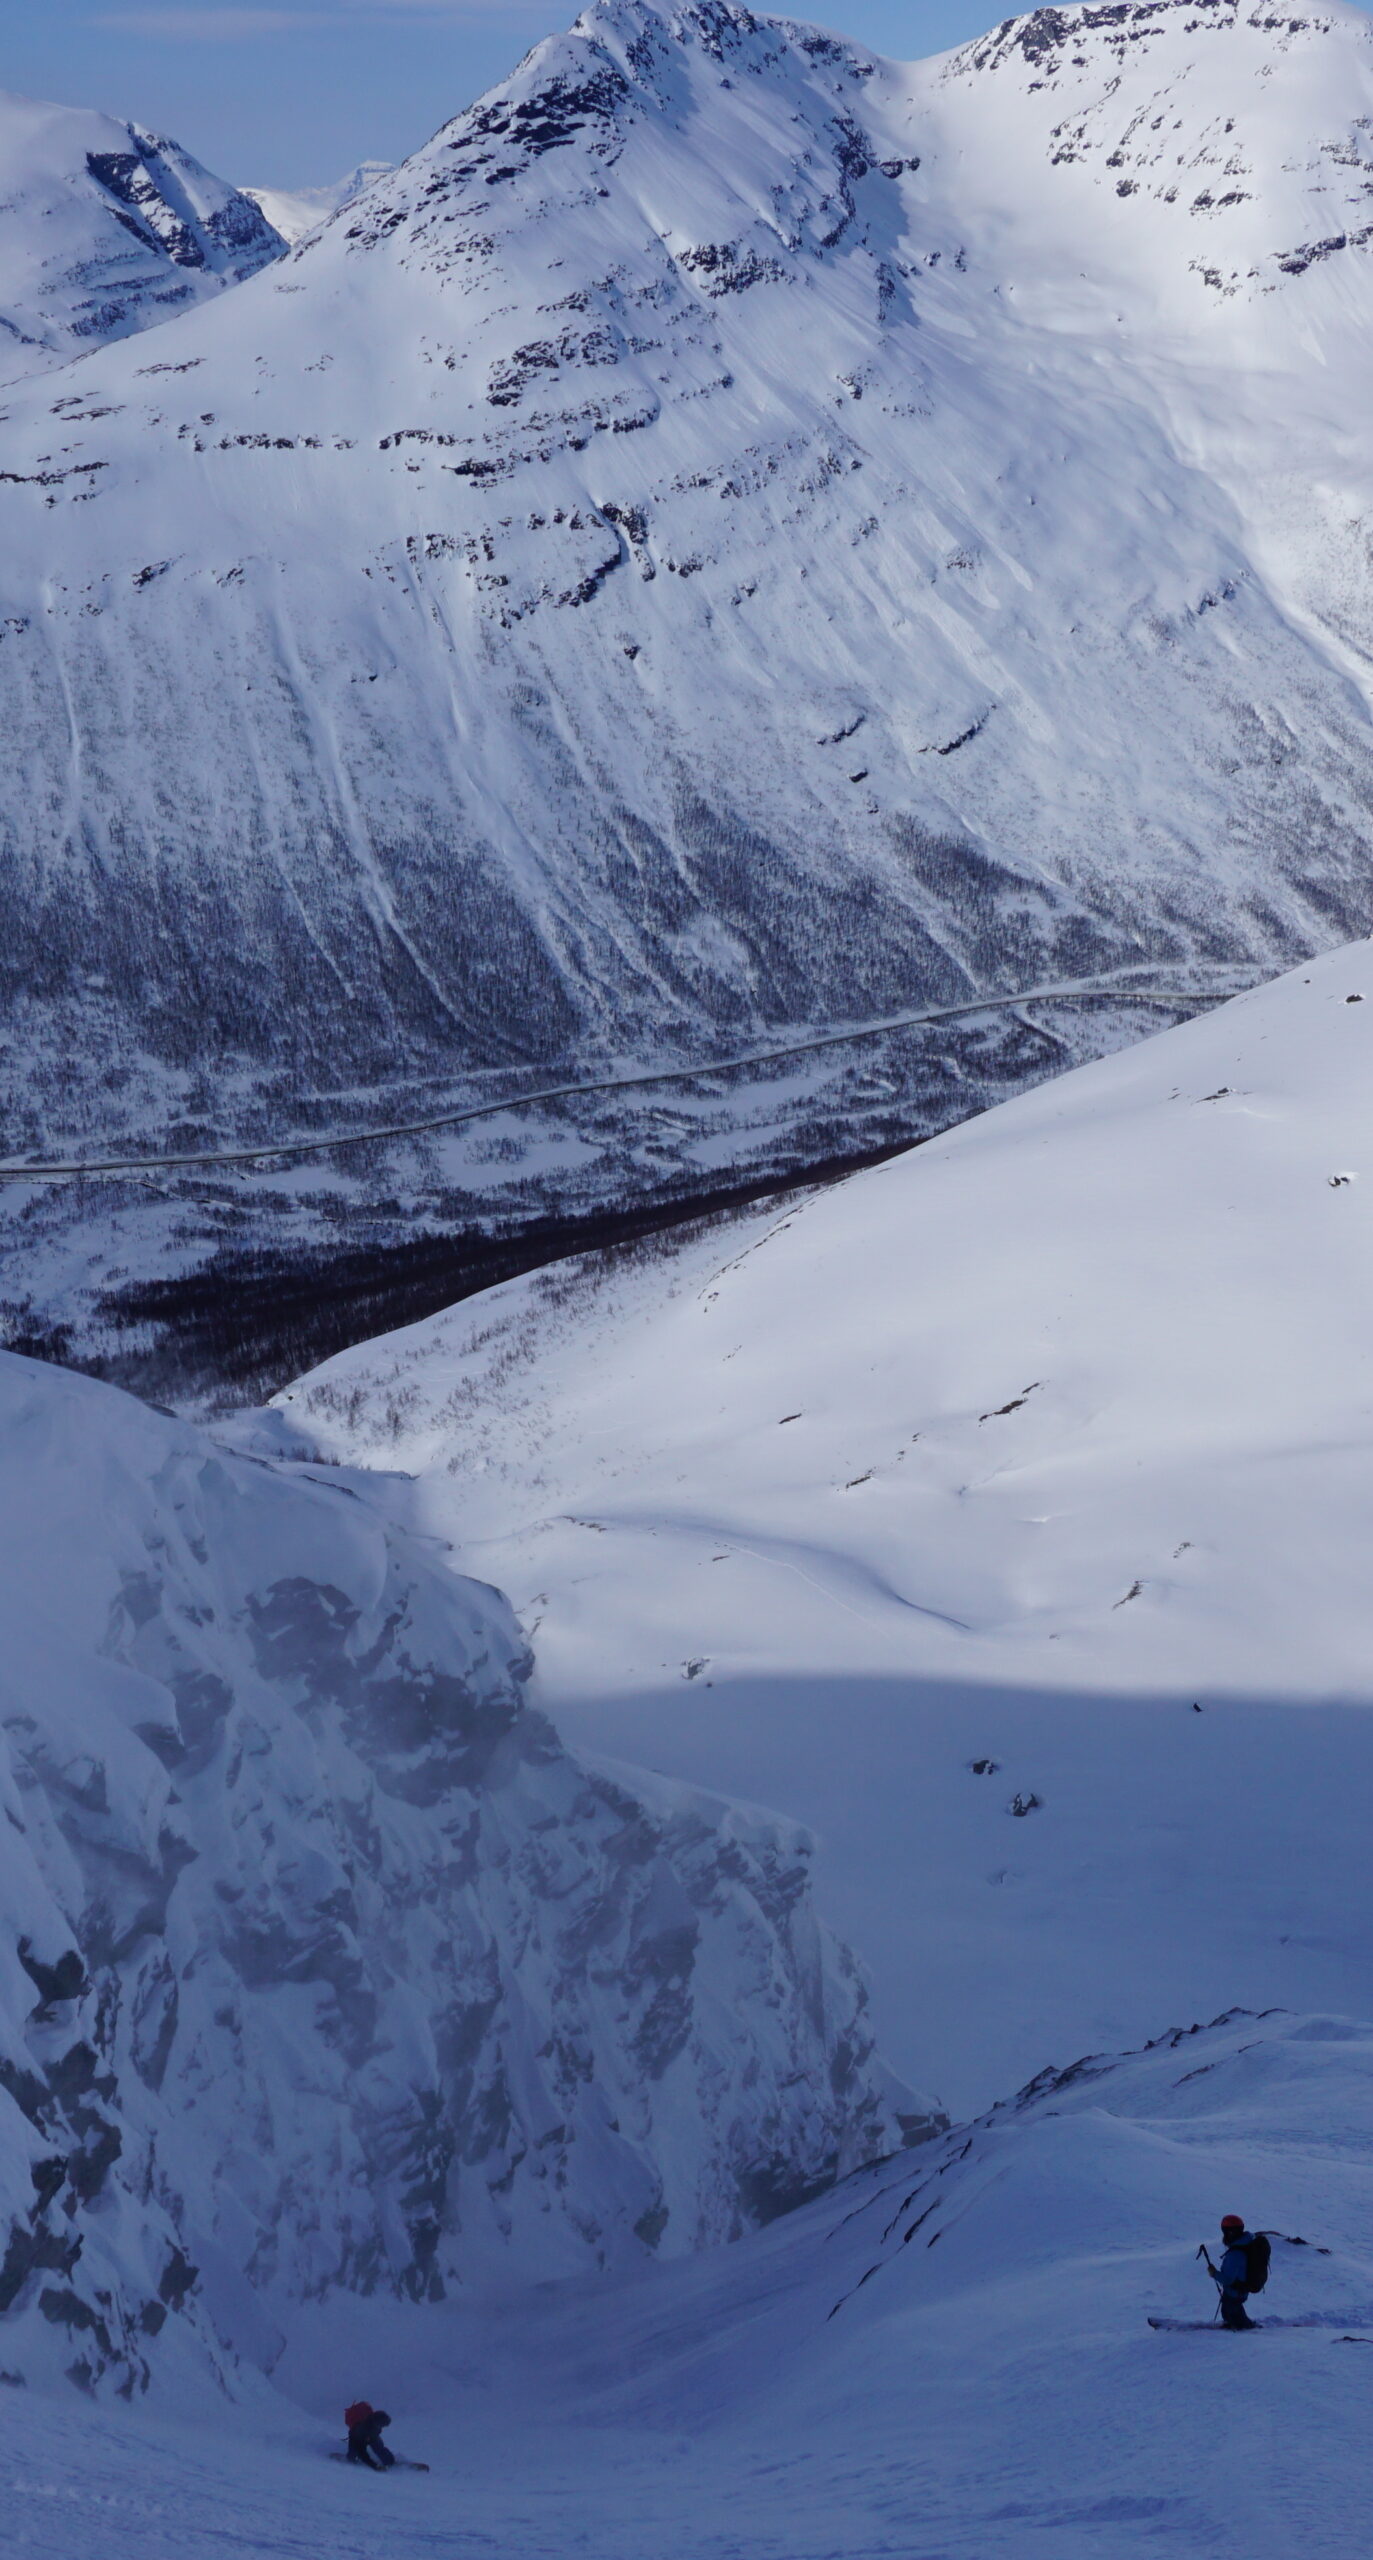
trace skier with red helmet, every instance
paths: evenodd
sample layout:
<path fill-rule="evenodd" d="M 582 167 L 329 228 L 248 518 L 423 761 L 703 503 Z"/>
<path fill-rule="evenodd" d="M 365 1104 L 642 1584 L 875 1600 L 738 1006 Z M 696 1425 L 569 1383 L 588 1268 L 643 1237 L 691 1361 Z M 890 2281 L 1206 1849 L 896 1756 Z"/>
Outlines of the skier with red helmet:
<path fill-rule="evenodd" d="M 1241 2216 L 1229 2213 L 1221 2218 L 1223 2256 L 1218 2269 L 1203 2246 L 1206 2266 L 1220 2289 L 1219 2310 L 1222 2323 L 1228 2330 L 1252 2330 L 1257 2324 L 1249 2318 L 1245 2305 L 1251 2293 L 1262 2289 L 1267 2277 L 1268 2244 L 1265 2238 L 1248 2233 Z"/>
<path fill-rule="evenodd" d="M 390 2422 L 389 2412 L 374 2409 L 366 2400 L 351 2403 L 344 2413 L 348 2439 L 346 2460 L 370 2469 L 383 2470 L 393 2466 L 396 2458 L 382 2439 L 383 2431 Z"/>
<path fill-rule="evenodd" d="M 389 2470 L 400 2462 L 402 2467 L 419 2471 L 428 2471 L 428 2464 L 397 2457 L 383 2441 L 383 2431 L 392 2423 L 388 2412 L 376 2409 L 364 2399 L 350 2404 L 343 2414 L 347 2434 L 347 2462 L 374 2470 Z"/>

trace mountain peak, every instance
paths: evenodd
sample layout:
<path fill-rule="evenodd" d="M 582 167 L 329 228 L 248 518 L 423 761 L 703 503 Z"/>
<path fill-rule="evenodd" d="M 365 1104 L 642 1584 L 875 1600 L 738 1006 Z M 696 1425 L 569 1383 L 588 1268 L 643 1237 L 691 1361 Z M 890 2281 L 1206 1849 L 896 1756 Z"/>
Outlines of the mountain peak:
<path fill-rule="evenodd" d="M 855 91 L 874 73 L 871 58 L 820 32 L 716 0 L 670 8 L 652 0 L 595 0 L 570 28 L 537 44 L 509 78 L 450 122 L 384 186 L 373 190 L 349 237 L 360 246 L 421 241 L 450 267 L 456 225 L 471 231 L 471 247 L 458 253 L 469 267 L 489 257 L 497 241 L 520 233 L 523 247 L 561 267 L 580 255 L 590 206 L 606 199 L 605 179 L 614 167 L 617 214 L 630 187 L 636 215 L 653 223 L 696 202 L 699 222 L 664 221 L 663 236 L 692 241 L 709 211 L 716 243 L 722 197 L 736 222 L 748 201 L 769 227 L 773 205 L 794 248 L 804 244 L 784 215 L 788 199 L 832 197 L 866 159 L 860 139 L 834 122 L 849 115 Z M 638 163 L 652 154 L 662 161 L 657 185 Z M 621 164 L 634 134 L 641 136 L 633 171 Z M 574 225 L 570 244 L 552 237 L 554 223 Z M 705 154 L 692 184 L 689 165 L 697 153 Z"/>
<path fill-rule="evenodd" d="M 312 1096 L 349 1091 L 342 1122 L 377 1127 L 467 1101 L 474 1072 L 557 1065 L 542 1081 L 765 1046 L 786 1034 L 1156 961 L 1171 984 L 1197 964 L 1271 965 L 1370 923 L 1365 639 L 1373 623 L 1360 546 L 1373 194 L 1373 74 L 1366 23 L 1347 10 L 1285 31 L 1234 8 L 1051 11 L 925 66 L 889 65 L 813 30 L 728 5 L 602 1 L 244 292 L 187 318 L 157 352 L 109 349 L 56 399 L 46 384 L 12 405 L 0 493 L 0 720 L 20 747 L 0 777 L 0 836 L 21 847 L 3 941 L 15 1030 L 1 1065 L 10 1127 L 38 1152 L 146 1154 L 194 1104 L 202 1149 L 321 1124 Z M 862 1125 L 874 1144 L 963 1112 L 1044 1065 L 1047 1046 L 1009 1015 L 964 1048 L 924 1043 L 908 1095 Z M 856 1121 L 836 1082 L 820 1114 L 808 1070 L 747 1148 L 851 1149 Z M 643 1178 L 624 1119 L 577 1164 L 550 1146 L 547 1211 Z M 1090 29 L 1049 78 L 1019 43 L 1026 30 Z M 1124 1033 L 1074 999 L 1057 1057 Z M 506 1179 L 496 1149 L 451 1161 L 481 1196 Z M 667 1158 L 682 1186 L 702 1125 L 684 1113 Z M 707 1142 L 734 1146 L 732 1099 Z"/>
<path fill-rule="evenodd" d="M 1124 264 L 1174 296 L 1178 318 L 1218 300 L 1253 301 L 1332 256 L 1373 243 L 1373 20 L 1341 0 L 1315 11 L 1277 11 L 1264 0 L 1086 0 L 1009 19 L 935 67 L 935 113 L 957 121 L 957 143 L 975 166 L 974 184 L 1017 203 L 1024 215 L 1021 278 L 1056 260 L 1073 234 L 1114 280 Z"/>
<path fill-rule="evenodd" d="M 0 310 L 0 377 L 12 380 L 166 320 L 254 274 L 283 254 L 285 244 L 250 198 L 208 172 L 175 142 L 107 115 L 0 93 L 0 198 L 4 205 L 4 284 Z"/>
<path fill-rule="evenodd" d="M 1192 54 L 1203 58 L 1211 41 L 1229 39 L 1243 48 L 1253 39 L 1266 50 L 1287 52 L 1307 41 L 1321 42 L 1338 33 L 1368 37 L 1367 13 L 1347 0 L 1330 0 L 1318 9 L 1277 9 L 1267 0 L 1070 0 L 1070 5 L 1051 5 L 1010 16 L 941 59 L 946 65 L 972 63 L 984 69 L 1019 56 L 1044 77 L 1066 68 L 1084 68 L 1091 56 L 1109 55 L 1119 63 L 1145 59 L 1180 39 Z"/>

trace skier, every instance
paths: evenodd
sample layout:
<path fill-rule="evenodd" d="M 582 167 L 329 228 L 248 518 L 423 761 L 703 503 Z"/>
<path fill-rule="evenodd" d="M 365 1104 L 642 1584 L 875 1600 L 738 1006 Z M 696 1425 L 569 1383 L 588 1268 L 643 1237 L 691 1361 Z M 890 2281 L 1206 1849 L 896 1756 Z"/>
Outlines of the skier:
<path fill-rule="evenodd" d="M 395 2466 L 397 2458 L 382 2440 L 383 2432 L 391 2422 L 388 2412 L 376 2410 L 364 2400 L 350 2405 L 344 2414 L 348 2437 L 346 2460 L 381 2472 Z"/>
<path fill-rule="evenodd" d="M 1230 2330 L 1247 2330 L 1258 2326 L 1248 2316 L 1245 2306 L 1251 2290 L 1259 2290 L 1266 2277 L 1266 2264 L 1256 2285 L 1251 2253 L 1261 2249 L 1266 2260 L 1268 2244 L 1256 2241 L 1247 2231 L 1242 2217 L 1229 2213 L 1221 2218 L 1220 2226 L 1224 2251 L 1220 2267 L 1216 2268 L 1203 2244 L 1202 2253 L 1209 2271 L 1220 2288 L 1219 2310 L 1223 2325 Z"/>

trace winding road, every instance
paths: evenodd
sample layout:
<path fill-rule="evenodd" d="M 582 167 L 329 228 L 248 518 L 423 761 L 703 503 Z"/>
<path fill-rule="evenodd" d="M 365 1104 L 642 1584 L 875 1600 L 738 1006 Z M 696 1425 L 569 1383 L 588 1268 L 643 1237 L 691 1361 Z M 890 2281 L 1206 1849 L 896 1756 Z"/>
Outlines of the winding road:
<path fill-rule="evenodd" d="M 966 999 L 955 1004 L 932 1006 L 734 1057 L 591 1081 L 569 1083 L 512 1095 L 423 1119 L 376 1127 L 297 1137 L 221 1151 L 142 1157 L 114 1157 L 66 1163 L 0 1163 L 0 1180 L 65 1180 L 155 1173 L 294 1158 L 432 1133 L 503 1113 L 572 1098 L 699 1080 L 767 1065 L 811 1052 L 876 1038 L 899 1030 L 1047 1001 L 1088 1000 L 1116 994 L 1171 1007 L 1219 1001 L 1195 988 L 1137 987 L 1132 981 L 1156 964 L 1142 963 L 1097 978 Z M 1234 982 L 1237 964 L 1211 964 L 1216 975 Z M 1225 991 L 1242 993 L 1247 980 Z"/>

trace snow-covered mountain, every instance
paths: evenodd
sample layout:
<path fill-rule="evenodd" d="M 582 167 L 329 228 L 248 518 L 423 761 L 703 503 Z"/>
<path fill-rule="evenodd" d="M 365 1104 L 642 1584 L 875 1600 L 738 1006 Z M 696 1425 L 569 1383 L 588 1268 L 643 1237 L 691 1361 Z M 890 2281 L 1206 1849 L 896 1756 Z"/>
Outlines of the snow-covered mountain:
<path fill-rule="evenodd" d="M 139 2387 L 150 2368 L 221 2367 L 225 2349 L 269 2366 L 293 2308 L 342 2292 L 431 2302 L 493 2278 L 602 2269 L 735 2236 L 861 2161 L 931 2133 L 936 2119 L 874 2063 L 856 1966 L 814 1920 L 807 1896 L 808 1840 L 794 1825 L 567 1754 L 544 1717 L 521 1702 L 527 1649 L 499 1593 L 453 1576 L 336 1482 L 290 1480 L 92 1382 L 0 1358 L 0 1714 L 7 1846 L 0 1875 L 0 2294 L 7 2369 Z"/>
<path fill-rule="evenodd" d="M 284 254 L 284 241 L 248 196 L 210 174 L 175 142 L 104 114 L 0 94 L 0 384 L 47 371 L 112 339 L 128 338 L 216 296 Z"/>
<path fill-rule="evenodd" d="M 380 1469 L 376 1498 L 500 1583 L 538 1637 L 540 1696 L 572 1740 L 782 1806 L 821 1832 L 820 1900 L 871 1960 L 881 2046 L 965 2114 L 1040 2066 L 1242 2002 L 1357 2010 L 1373 1946 L 1373 1896 L 1363 1844 L 1373 1765 L 1366 1550 L 1373 1495 L 1373 1397 L 1366 1312 L 1373 1241 L 1373 951 L 1363 944 L 1009 1103 L 924 1147 L 786 1210 L 521 1280 L 329 1364 L 278 1401 L 283 1421 L 328 1453 Z"/>
<path fill-rule="evenodd" d="M 379 160 L 364 160 L 340 180 L 330 185 L 291 191 L 272 188 L 246 187 L 241 191 L 255 203 L 273 229 L 293 247 L 343 207 L 349 205 L 378 179 L 390 175 L 395 164 Z"/>
<path fill-rule="evenodd" d="M 1042 12 L 961 53 L 910 69 L 721 0 L 603 0 L 280 265 L 146 349 L 120 347 L 12 402 L 2 433 L 0 617 L 7 1125 L 18 1141 L 262 1127 L 311 1104 L 366 1120 L 380 1085 L 525 1061 L 690 1052 L 757 1031 L 1149 958 L 1286 960 L 1373 920 L 1367 519 L 1373 27 L 1352 7 L 1278 19 L 1227 0 Z M 995 1041 L 962 1102 L 996 1090 Z M 783 1138 L 812 1116 L 801 1088 L 782 1111 Z"/>

